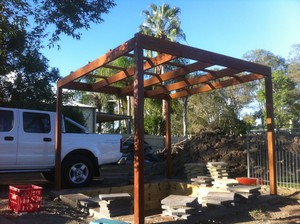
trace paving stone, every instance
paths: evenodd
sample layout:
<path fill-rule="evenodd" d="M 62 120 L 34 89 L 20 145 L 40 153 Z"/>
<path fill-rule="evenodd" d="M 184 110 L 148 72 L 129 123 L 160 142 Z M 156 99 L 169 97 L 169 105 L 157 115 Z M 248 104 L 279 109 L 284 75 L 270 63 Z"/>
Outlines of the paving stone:
<path fill-rule="evenodd" d="M 90 208 L 95 208 L 99 206 L 100 199 L 98 198 L 100 197 L 92 197 L 94 198 L 90 198 L 82 199 L 78 200 L 78 207 L 82 212 L 87 213 L 88 213 Z"/>
<path fill-rule="evenodd" d="M 77 193 L 75 194 L 68 194 L 60 195 L 59 198 L 64 202 L 74 208 L 77 208 L 78 206 L 79 200 L 87 199 L 90 198 L 90 197 L 81 193 Z"/>
<path fill-rule="evenodd" d="M 109 200 L 118 199 L 131 198 L 131 196 L 127 193 L 114 193 L 112 194 L 100 194 L 99 196 L 100 200 Z"/>

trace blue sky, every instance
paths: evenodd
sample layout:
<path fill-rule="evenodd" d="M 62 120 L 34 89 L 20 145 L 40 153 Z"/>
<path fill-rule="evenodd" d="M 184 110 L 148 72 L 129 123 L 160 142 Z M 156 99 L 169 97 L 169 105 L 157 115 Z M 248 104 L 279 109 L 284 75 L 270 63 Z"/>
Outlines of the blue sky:
<path fill-rule="evenodd" d="M 104 21 L 103 23 L 91 26 L 91 29 L 87 31 L 83 30 L 81 40 L 74 40 L 70 37 L 62 36 L 60 42 L 61 50 L 44 48 L 43 53 L 49 60 L 50 67 L 58 67 L 62 76 L 65 76 L 88 63 L 128 40 L 131 39 L 138 30 L 138 26 L 143 23 L 145 18 L 142 13 L 143 10 L 148 10 L 151 3 L 159 5 L 166 3 L 180 8 L 181 12 L 180 16 L 182 29 L 186 35 L 186 42 L 181 41 L 181 43 L 202 49 L 238 58 L 241 58 L 248 51 L 256 49 L 266 49 L 287 59 L 289 51 L 292 44 L 300 43 L 300 0 L 174 0 L 170 1 L 152 0 L 115 0 L 117 5 L 111 9 L 110 13 L 103 15 Z"/>

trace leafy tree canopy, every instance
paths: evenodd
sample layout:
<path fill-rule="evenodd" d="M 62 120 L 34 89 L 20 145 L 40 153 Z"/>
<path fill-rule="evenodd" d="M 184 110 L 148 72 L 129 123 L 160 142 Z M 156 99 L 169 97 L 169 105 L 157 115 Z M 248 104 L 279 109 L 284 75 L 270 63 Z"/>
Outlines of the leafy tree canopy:
<path fill-rule="evenodd" d="M 245 53 L 243 57 L 248 60 L 256 63 L 266 65 L 271 67 L 273 71 L 276 70 L 283 70 L 285 71 L 287 66 L 286 65 L 286 61 L 283 57 L 276 55 L 269 51 L 262 49 L 255 49 L 257 50 L 252 50 Z"/>
<path fill-rule="evenodd" d="M 144 10 L 143 13 L 146 18 L 143 24 L 139 28 L 141 32 L 147 35 L 154 36 L 163 39 L 168 39 L 172 41 L 176 41 L 180 39 L 185 39 L 185 35 L 182 30 L 180 26 L 181 23 L 179 17 L 180 12 L 180 8 L 176 7 L 172 7 L 168 4 L 162 4 L 160 7 L 154 4 L 150 4 L 150 10 Z"/>
<path fill-rule="evenodd" d="M 1 23 L 12 24 L 18 27 L 18 30 L 26 29 L 31 38 L 38 42 L 43 37 L 50 35 L 50 44 L 53 44 L 60 40 L 60 34 L 65 34 L 79 40 L 81 35 L 80 28 L 89 29 L 91 23 L 99 23 L 103 22 L 102 15 L 104 13 L 108 13 L 110 8 L 115 6 L 114 0 L 68 0 L 64 1 L 60 0 L 34 0 L 30 1 L 24 0 L 8 0 L 6 1 L 1 1 L 0 5 L 1 15 Z M 53 34 L 47 33 L 47 29 L 50 25 L 55 30 L 51 33 Z"/>
<path fill-rule="evenodd" d="M 64 1 L 58 0 L 34 0 L 30 1 L 24 0 L 9 0 L 5 1 L 0 1 L 0 42 L 1 46 L 0 53 L 0 86 L 1 90 L 0 97 L 1 104 L 9 102 L 17 106 L 22 106 L 28 102 L 35 104 L 50 103 L 54 102 L 55 96 L 52 90 L 52 85 L 59 77 L 59 71 L 54 68 L 49 68 L 48 61 L 39 51 L 43 46 L 42 42 L 48 37 L 48 47 L 58 46 L 60 35 L 64 34 L 72 37 L 79 40 L 81 35 L 80 29 L 89 29 L 91 23 L 99 23 L 103 21 L 101 17 L 103 13 L 107 13 L 115 4 L 113 0 L 68 0 Z"/>
<path fill-rule="evenodd" d="M 272 68 L 273 97 L 274 112 L 275 124 L 277 128 L 286 128 L 291 126 L 291 123 L 295 127 L 298 125 L 300 116 L 299 110 L 300 106 L 300 102 L 299 99 L 300 95 L 299 86 L 300 80 L 299 76 L 300 60 L 300 55 L 299 51 L 300 49 L 300 45 L 294 45 L 291 52 L 289 60 L 286 60 L 280 56 L 275 55 L 267 50 L 254 50 L 246 53 L 245 58 L 251 61 L 269 66 Z M 265 106 L 265 93 L 264 82 L 261 82 L 257 92 L 256 92 L 259 105 L 260 105 L 260 112 L 256 111 L 256 114 L 262 114 L 262 125 L 265 119 L 266 115 Z"/>
<path fill-rule="evenodd" d="M 288 74 L 291 79 L 297 83 L 299 91 L 300 91 L 300 44 L 294 44 L 291 49 L 288 61 Z"/>
<path fill-rule="evenodd" d="M 295 83 L 286 75 L 281 71 L 276 71 L 272 73 L 273 87 L 273 93 L 274 115 L 275 119 L 276 127 L 281 128 L 285 127 L 287 129 L 290 125 L 290 121 L 293 121 L 293 123 L 297 123 L 300 116 L 300 112 L 294 109 L 295 107 L 300 108 L 299 102 L 297 102 L 300 96 L 295 90 Z M 261 103 L 265 101 L 265 89 L 258 90 L 258 99 Z M 264 112 L 264 116 L 266 112 L 264 108 L 263 114 Z"/>

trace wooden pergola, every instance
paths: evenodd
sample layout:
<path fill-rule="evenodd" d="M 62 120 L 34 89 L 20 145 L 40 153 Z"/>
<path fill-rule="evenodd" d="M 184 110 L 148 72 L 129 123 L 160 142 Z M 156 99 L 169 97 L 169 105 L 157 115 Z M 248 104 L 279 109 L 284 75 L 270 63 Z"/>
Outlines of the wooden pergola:
<path fill-rule="evenodd" d="M 248 82 L 260 79 L 265 79 L 267 119 L 268 155 L 269 161 L 270 194 L 277 194 L 275 157 L 274 122 L 273 113 L 271 69 L 269 67 L 230 57 L 206 51 L 192 47 L 137 33 L 133 38 L 121 45 L 75 71 L 57 82 L 57 95 L 56 150 L 55 185 L 57 189 L 61 188 L 60 174 L 61 168 L 61 119 L 62 103 L 62 89 L 68 89 L 103 93 L 134 97 L 134 145 L 135 149 L 134 160 L 134 223 L 144 223 L 144 153 L 143 149 L 144 139 L 144 98 L 152 98 L 165 100 L 167 165 L 166 175 L 169 179 L 172 173 L 171 166 L 171 139 L 170 116 L 170 100 L 176 99 Z M 116 66 L 111 63 L 120 57 L 127 57 L 133 59 L 133 66 L 129 68 Z M 113 75 L 106 77 L 97 75 L 94 71 L 102 68 L 111 69 Z M 85 77 L 93 77 L 96 81 L 92 83 L 85 82 Z M 150 50 L 155 56 L 146 56 Z"/>

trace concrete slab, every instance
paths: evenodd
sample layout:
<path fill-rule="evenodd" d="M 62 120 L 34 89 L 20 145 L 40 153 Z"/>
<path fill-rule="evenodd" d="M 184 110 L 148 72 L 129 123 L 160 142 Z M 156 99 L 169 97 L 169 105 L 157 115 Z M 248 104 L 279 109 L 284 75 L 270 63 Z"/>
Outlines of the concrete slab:
<path fill-rule="evenodd" d="M 79 199 L 78 201 L 78 205 L 77 205 L 80 210 L 85 213 L 89 213 L 89 209 L 94 208 L 95 208 L 99 207 L 99 203 L 100 201 L 99 197 L 92 197 L 94 198 Z"/>
<path fill-rule="evenodd" d="M 77 208 L 78 206 L 79 200 L 87 199 L 90 198 L 90 197 L 84 194 L 80 193 L 75 193 L 77 194 L 70 194 L 60 195 L 59 198 L 65 203 L 69 205 L 74 208 Z"/>

